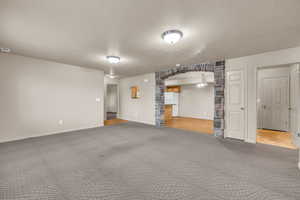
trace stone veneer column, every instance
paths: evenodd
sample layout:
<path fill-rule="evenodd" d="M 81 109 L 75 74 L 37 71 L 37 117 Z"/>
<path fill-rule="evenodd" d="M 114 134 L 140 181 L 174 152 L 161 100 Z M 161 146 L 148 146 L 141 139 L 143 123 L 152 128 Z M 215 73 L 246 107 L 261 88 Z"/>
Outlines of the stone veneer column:
<path fill-rule="evenodd" d="M 157 127 L 164 127 L 164 90 L 165 86 L 164 84 L 164 80 L 169 77 L 177 74 L 196 71 L 214 72 L 215 84 L 215 101 L 214 124 L 214 135 L 218 137 L 224 137 L 224 117 L 225 115 L 224 110 L 225 96 L 224 92 L 225 86 L 225 61 L 218 61 L 220 62 L 211 63 L 197 64 L 189 66 L 182 66 L 162 71 L 155 73 L 156 86 L 155 91 L 155 121 Z"/>
<path fill-rule="evenodd" d="M 161 127 L 164 126 L 164 89 L 165 85 L 164 83 L 164 79 L 161 78 L 160 74 L 161 74 L 160 72 L 156 72 L 155 75 L 156 84 L 155 87 L 155 123 L 157 127 Z"/>
<path fill-rule="evenodd" d="M 214 135 L 218 137 L 224 137 L 224 132 L 225 124 L 224 126 L 225 120 L 225 111 L 224 113 L 225 105 L 225 91 L 224 93 L 225 87 L 225 61 L 219 61 L 221 62 L 216 62 L 216 66 L 214 68 L 215 89 L 215 103 L 214 122 Z"/>

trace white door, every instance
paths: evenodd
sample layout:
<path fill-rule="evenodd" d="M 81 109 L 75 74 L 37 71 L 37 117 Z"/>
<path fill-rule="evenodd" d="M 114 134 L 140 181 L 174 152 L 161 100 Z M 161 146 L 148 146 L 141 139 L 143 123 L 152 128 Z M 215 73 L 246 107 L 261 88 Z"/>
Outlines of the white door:
<path fill-rule="evenodd" d="M 292 66 L 291 65 L 290 82 L 290 124 L 290 131 L 294 133 L 296 133 L 298 130 L 298 112 L 299 98 L 300 94 L 299 90 L 300 88 L 299 83 L 300 85 L 300 79 L 299 66 L 300 65 L 296 64 Z"/>
<path fill-rule="evenodd" d="M 262 128 L 267 129 L 286 131 L 290 130 L 289 129 L 289 76 L 285 76 L 281 77 L 267 77 L 262 79 L 262 103 Z"/>
<path fill-rule="evenodd" d="M 227 72 L 226 77 L 226 107 L 227 109 L 225 113 L 226 115 L 226 128 L 225 126 L 226 137 L 227 137 L 244 140 L 245 134 L 245 103 L 244 94 L 245 90 L 244 85 L 244 71 L 242 70 L 235 70 L 237 71 L 233 71 Z"/>

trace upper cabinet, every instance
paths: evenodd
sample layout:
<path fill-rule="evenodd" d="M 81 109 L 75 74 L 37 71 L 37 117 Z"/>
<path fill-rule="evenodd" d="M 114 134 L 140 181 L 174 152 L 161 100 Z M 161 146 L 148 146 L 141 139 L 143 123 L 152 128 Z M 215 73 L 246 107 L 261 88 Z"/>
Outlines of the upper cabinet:
<path fill-rule="evenodd" d="M 179 86 L 167 86 L 166 91 L 167 92 L 173 92 L 180 93 L 181 89 L 181 87 Z"/>
<path fill-rule="evenodd" d="M 172 104 L 173 105 L 178 104 L 179 94 L 175 92 L 165 92 L 164 97 L 165 95 L 165 104 L 168 105 Z"/>

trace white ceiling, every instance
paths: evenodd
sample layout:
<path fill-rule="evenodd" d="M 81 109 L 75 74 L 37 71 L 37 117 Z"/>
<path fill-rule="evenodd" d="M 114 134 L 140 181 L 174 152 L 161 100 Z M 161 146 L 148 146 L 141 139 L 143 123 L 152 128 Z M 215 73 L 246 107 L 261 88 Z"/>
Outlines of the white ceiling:
<path fill-rule="evenodd" d="M 84 0 L 79 1 L 73 0 L 0 0 L 0 47 L 8 47 L 12 48 L 13 53 L 87 67 L 103 69 L 108 72 L 111 64 L 106 63 L 105 55 L 119 55 L 122 60 L 121 64 L 115 65 L 115 72 L 123 76 L 139 74 L 172 67 L 176 64 L 192 64 L 210 60 L 238 57 L 291 47 L 300 46 L 300 22 L 299 18 L 300 0 Z M 184 37 L 180 42 L 172 46 L 162 42 L 161 33 L 169 29 L 179 29 L 183 31 Z"/>

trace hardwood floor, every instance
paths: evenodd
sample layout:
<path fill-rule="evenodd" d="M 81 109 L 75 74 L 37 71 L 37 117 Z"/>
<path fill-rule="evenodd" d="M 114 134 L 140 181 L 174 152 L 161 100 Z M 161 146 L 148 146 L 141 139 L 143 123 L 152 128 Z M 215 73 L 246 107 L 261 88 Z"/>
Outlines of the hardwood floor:
<path fill-rule="evenodd" d="M 192 131 L 198 132 L 200 133 L 213 134 L 213 121 L 211 120 L 198 119 L 194 118 L 178 117 L 173 117 L 172 119 L 166 120 L 165 124 L 166 124 L 167 127 L 175 128 Z"/>
<path fill-rule="evenodd" d="M 258 129 L 257 132 L 257 142 L 260 143 L 278 146 L 292 149 L 296 149 L 296 146 L 293 144 L 292 139 L 292 134 L 288 132 L 275 131 L 262 129 Z"/>
<path fill-rule="evenodd" d="M 168 127 L 175 128 L 192 131 L 202 133 L 213 134 L 213 121 L 211 120 L 197 119 L 193 118 L 179 117 L 173 117 L 165 122 L 166 126 Z M 278 146 L 292 149 L 296 149 L 296 147 L 293 143 L 292 141 L 292 137 L 291 133 L 285 132 L 276 131 L 259 129 L 257 131 L 257 142 L 265 144 Z"/>
<path fill-rule="evenodd" d="M 208 134 L 213 134 L 213 121 L 211 120 L 198 119 L 194 118 L 178 117 L 174 117 L 166 121 L 166 126 L 168 127 L 191 131 Z M 297 149 L 295 145 L 294 145 L 292 141 L 292 137 L 291 133 L 286 132 L 274 131 L 270 130 L 258 129 L 257 132 L 257 142 L 259 143 L 278 146 L 291 149 Z M 118 124 L 127 122 L 129 121 L 115 118 L 117 119 L 106 120 L 104 121 L 104 125 L 106 126 Z"/>
<path fill-rule="evenodd" d="M 128 122 L 128 121 L 116 118 L 115 119 L 105 120 L 104 123 L 105 126 L 113 125 L 123 123 Z"/>

